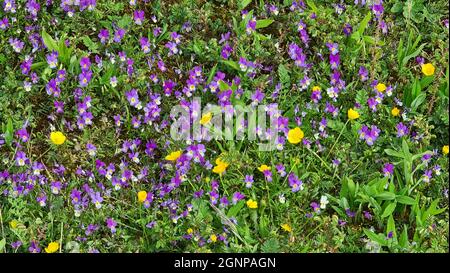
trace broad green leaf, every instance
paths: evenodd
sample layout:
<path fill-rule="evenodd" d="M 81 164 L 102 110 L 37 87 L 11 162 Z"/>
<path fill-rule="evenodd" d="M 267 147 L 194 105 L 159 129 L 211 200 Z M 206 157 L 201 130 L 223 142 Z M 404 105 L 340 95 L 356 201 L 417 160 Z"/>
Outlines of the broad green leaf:
<path fill-rule="evenodd" d="M 376 242 L 382 246 L 386 246 L 387 244 L 387 242 L 383 235 L 378 235 L 371 231 L 367 229 L 364 229 L 364 232 L 369 239 Z"/>
<path fill-rule="evenodd" d="M 400 236 L 399 240 L 399 244 L 402 248 L 406 248 L 408 244 L 408 236 L 407 227 L 405 224 L 401 235 Z"/>
<path fill-rule="evenodd" d="M 240 71 L 240 68 L 237 62 L 229 60 L 226 60 L 221 62 L 232 68 L 236 70 Z"/>
<path fill-rule="evenodd" d="M 220 91 L 224 91 L 232 89 L 231 88 L 228 84 L 221 80 L 218 81 Z"/>
<path fill-rule="evenodd" d="M 381 193 L 375 196 L 376 199 L 385 200 L 393 200 L 397 197 L 396 196 L 394 193 L 388 192 L 385 192 Z"/>
<path fill-rule="evenodd" d="M 396 201 L 402 204 L 409 205 L 414 205 L 416 203 L 415 199 L 412 198 L 408 196 L 401 195 L 396 197 Z"/>
<path fill-rule="evenodd" d="M 362 36 L 368 24 L 371 19 L 371 12 L 368 12 L 367 14 L 361 22 L 359 27 L 358 30 L 358 34 L 359 32 L 360 36 Z"/>
<path fill-rule="evenodd" d="M 256 25 L 256 29 L 264 28 L 272 24 L 275 21 L 272 19 L 265 19 L 261 20 L 257 20 Z"/>
<path fill-rule="evenodd" d="M 388 204 L 385 209 L 382 215 L 380 216 L 383 218 L 387 217 L 388 216 L 392 215 L 392 214 L 394 211 L 396 207 L 397 203 L 398 202 L 392 202 Z"/>
<path fill-rule="evenodd" d="M 235 217 L 243 207 L 246 201 L 242 200 L 228 210 L 227 217 Z"/>
<path fill-rule="evenodd" d="M 388 219 L 386 233 L 387 236 L 392 230 L 393 234 L 393 238 L 396 239 L 397 237 L 395 223 L 394 219 L 392 215 L 393 214 L 391 214 Z"/>
<path fill-rule="evenodd" d="M 56 41 L 44 30 L 43 30 L 41 34 L 43 41 L 45 45 L 49 51 L 58 51 L 58 45 Z"/>

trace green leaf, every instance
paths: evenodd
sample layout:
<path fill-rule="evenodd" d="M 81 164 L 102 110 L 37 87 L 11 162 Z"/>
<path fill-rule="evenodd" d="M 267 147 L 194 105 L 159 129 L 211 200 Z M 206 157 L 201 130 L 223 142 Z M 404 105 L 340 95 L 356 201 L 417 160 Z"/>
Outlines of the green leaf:
<path fill-rule="evenodd" d="M 256 25 L 256 29 L 264 28 L 272 24 L 275 21 L 272 19 L 265 19 L 261 20 L 257 20 Z"/>
<path fill-rule="evenodd" d="M 411 104 L 411 111 L 414 112 L 416 111 L 421 104 L 425 101 L 426 97 L 426 93 L 424 92 L 422 92 L 415 98 Z"/>
<path fill-rule="evenodd" d="M 5 133 L 5 140 L 6 144 L 11 145 L 12 141 L 13 141 L 13 137 L 14 131 L 12 120 L 11 118 L 8 118 L 8 120 Z"/>
<path fill-rule="evenodd" d="M 401 2 L 396 2 L 392 7 L 390 11 L 393 13 L 399 13 L 403 11 L 403 3 Z"/>
<path fill-rule="evenodd" d="M 373 232 L 369 230 L 364 228 L 364 232 L 369 239 L 376 242 L 382 246 L 386 246 L 387 244 L 387 242 L 383 235 L 378 235 Z"/>
<path fill-rule="evenodd" d="M 117 25 L 121 28 L 124 28 L 130 25 L 132 21 L 133 20 L 131 16 L 127 15 L 125 15 L 118 21 Z"/>
<path fill-rule="evenodd" d="M 229 60 L 225 60 L 221 62 L 232 68 L 236 70 L 240 71 L 240 68 L 237 62 Z"/>
<path fill-rule="evenodd" d="M 220 91 L 224 91 L 232 89 L 231 88 L 228 84 L 221 80 L 218 81 Z"/>
<path fill-rule="evenodd" d="M 242 200 L 228 210 L 227 217 L 235 217 L 243 207 L 246 201 Z"/>
<path fill-rule="evenodd" d="M 58 51 L 58 45 L 56 41 L 44 30 L 43 30 L 41 34 L 43 41 L 45 45 L 49 51 Z"/>
<path fill-rule="evenodd" d="M 407 227 L 405 224 L 401 235 L 400 236 L 399 240 L 399 244 L 402 248 L 406 248 L 409 242 L 408 241 L 408 236 Z"/>
<path fill-rule="evenodd" d="M 380 216 L 383 218 L 387 217 L 388 216 L 392 216 L 392 214 L 394 211 L 396 207 L 397 203 L 398 202 L 392 202 L 388 204 L 385 209 L 382 215 Z"/>
<path fill-rule="evenodd" d="M 391 156 L 402 158 L 404 158 L 404 155 L 401 153 L 397 151 L 390 149 L 385 149 L 385 151 L 384 149 L 385 153 Z"/>
<path fill-rule="evenodd" d="M 0 239 L 0 252 L 4 252 L 6 243 L 6 239 L 4 237 L 1 241 Z"/>
<path fill-rule="evenodd" d="M 261 247 L 261 251 L 264 253 L 276 253 L 280 251 L 280 246 L 279 241 L 275 238 L 271 238 L 266 241 L 265 241 Z"/>
<path fill-rule="evenodd" d="M 368 12 L 367 14 L 361 22 L 359 27 L 358 30 L 359 35 L 362 36 L 368 24 L 371 19 L 371 12 Z"/>
<path fill-rule="evenodd" d="M 290 80 L 289 71 L 283 64 L 280 64 L 278 67 L 278 75 L 282 84 L 283 84 L 283 87 L 288 88 L 289 88 L 290 84 Z"/>
<path fill-rule="evenodd" d="M 396 197 L 396 201 L 402 204 L 408 205 L 412 205 L 416 204 L 416 203 L 415 199 L 412 198 L 408 196 L 400 195 Z"/>
<path fill-rule="evenodd" d="M 314 2 L 315 1 L 307 0 L 306 2 L 309 7 L 313 10 L 313 12 L 317 14 L 319 11 L 317 7 Z"/>
<path fill-rule="evenodd" d="M 426 76 L 421 79 L 420 82 L 421 89 L 424 90 L 432 83 L 435 77 L 434 75 L 430 76 Z"/>
<path fill-rule="evenodd" d="M 397 197 L 396 196 L 394 193 L 388 192 L 385 192 L 381 193 L 375 196 L 376 199 L 385 200 L 393 200 Z"/>
<path fill-rule="evenodd" d="M 395 223 L 394 219 L 392 215 L 390 215 L 388 219 L 386 233 L 387 236 L 390 232 L 393 232 L 393 238 L 397 238 L 396 231 Z"/>
<path fill-rule="evenodd" d="M 239 10 L 242 10 L 251 3 L 252 0 L 243 0 L 238 3 L 240 3 L 239 6 Z"/>
<path fill-rule="evenodd" d="M 98 45 L 91 40 L 90 37 L 86 36 L 83 36 L 82 39 L 85 46 L 89 48 L 88 49 L 94 53 L 98 53 L 97 48 L 98 50 Z"/>

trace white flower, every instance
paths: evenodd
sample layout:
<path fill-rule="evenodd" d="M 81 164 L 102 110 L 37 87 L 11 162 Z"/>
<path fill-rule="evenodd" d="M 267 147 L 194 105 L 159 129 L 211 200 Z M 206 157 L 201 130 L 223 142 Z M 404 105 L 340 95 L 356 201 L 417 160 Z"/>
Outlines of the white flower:
<path fill-rule="evenodd" d="M 320 201 L 320 207 L 321 209 L 325 209 L 327 204 L 329 203 L 327 196 L 323 195 L 322 194 Z"/>

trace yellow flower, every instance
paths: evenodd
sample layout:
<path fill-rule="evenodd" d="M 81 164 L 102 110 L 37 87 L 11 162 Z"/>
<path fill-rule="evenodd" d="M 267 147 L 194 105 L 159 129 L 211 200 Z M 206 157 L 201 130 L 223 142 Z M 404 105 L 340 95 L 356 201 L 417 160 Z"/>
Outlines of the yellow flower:
<path fill-rule="evenodd" d="M 214 234 L 213 233 L 210 237 L 210 239 L 214 244 L 217 240 L 217 236 Z"/>
<path fill-rule="evenodd" d="M 224 165 L 228 166 L 229 164 L 221 160 L 220 156 L 219 158 L 217 158 L 215 162 L 217 166 L 218 165 Z"/>
<path fill-rule="evenodd" d="M 49 244 L 47 248 L 45 248 L 46 253 L 55 253 L 59 248 L 59 243 L 57 242 L 53 242 L 49 243 Z"/>
<path fill-rule="evenodd" d="M 215 166 L 212 171 L 215 173 L 220 174 L 221 174 L 226 170 L 227 166 L 228 165 L 221 164 L 216 166 Z"/>
<path fill-rule="evenodd" d="M 392 115 L 395 116 L 399 116 L 400 112 L 400 110 L 396 107 L 394 107 L 391 112 Z"/>
<path fill-rule="evenodd" d="M 9 221 L 11 222 L 9 223 L 11 228 L 13 229 L 17 228 L 18 224 L 18 221 L 16 220 L 11 220 L 13 221 Z"/>
<path fill-rule="evenodd" d="M 212 118 L 212 114 L 213 113 L 209 112 L 205 114 L 204 114 L 201 119 L 200 122 L 201 125 L 205 125 L 205 124 L 209 123 Z"/>
<path fill-rule="evenodd" d="M 146 200 L 147 196 L 147 192 L 145 191 L 139 191 L 137 195 L 138 195 L 138 201 L 142 203 L 143 202 Z"/>
<path fill-rule="evenodd" d="M 435 71 L 435 67 L 431 63 L 427 63 L 423 65 L 422 66 L 422 71 L 425 76 L 430 76 L 434 75 Z"/>
<path fill-rule="evenodd" d="M 259 167 L 258 168 L 259 171 L 262 172 L 267 171 L 265 170 L 269 170 L 272 169 L 268 166 L 264 164 Z"/>
<path fill-rule="evenodd" d="M 187 230 L 187 234 L 192 234 L 193 233 L 193 229 L 192 228 L 188 228 Z"/>
<path fill-rule="evenodd" d="M 359 113 L 351 108 L 348 111 L 348 117 L 350 120 L 354 120 L 360 117 Z"/>
<path fill-rule="evenodd" d="M 312 89 L 312 91 L 319 91 L 322 89 L 318 86 L 314 86 Z"/>
<path fill-rule="evenodd" d="M 445 145 L 444 147 L 443 145 L 442 151 L 444 155 L 447 155 L 449 152 L 449 145 Z"/>
<path fill-rule="evenodd" d="M 290 233 L 291 231 L 292 233 L 292 229 L 290 225 L 286 223 L 287 224 L 282 224 L 281 226 L 283 230 Z"/>
<path fill-rule="evenodd" d="M 182 152 L 181 150 L 177 150 L 179 151 L 175 151 L 166 156 L 165 159 L 171 161 L 175 161 L 181 156 Z"/>
<path fill-rule="evenodd" d="M 65 142 L 66 138 L 62 132 L 58 131 L 54 132 L 51 132 L 50 137 L 51 142 L 56 145 L 61 145 Z"/>
<path fill-rule="evenodd" d="M 229 165 L 229 164 L 221 160 L 220 156 L 219 158 L 217 158 L 215 162 L 216 164 L 217 165 L 213 168 L 213 172 L 218 174 L 222 174 L 226 169 Z"/>
<path fill-rule="evenodd" d="M 258 203 L 255 201 L 251 199 L 249 199 L 246 203 L 248 207 L 252 209 L 256 209 L 258 207 Z"/>
<path fill-rule="evenodd" d="M 289 130 L 288 135 L 288 141 L 293 144 L 297 144 L 298 143 L 302 140 L 304 136 L 304 132 L 298 127 L 294 127 L 296 128 Z"/>
<path fill-rule="evenodd" d="M 379 91 L 377 92 L 384 92 L 386 89 L 386 85 L 383 83 L 379 83 L 376 85 L 376 89 Z"/>

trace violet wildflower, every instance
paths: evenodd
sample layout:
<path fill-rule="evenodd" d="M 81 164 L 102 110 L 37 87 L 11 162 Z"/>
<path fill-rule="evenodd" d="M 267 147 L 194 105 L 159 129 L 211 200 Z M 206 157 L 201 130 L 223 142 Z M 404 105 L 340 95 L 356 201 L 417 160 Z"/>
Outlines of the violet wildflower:
<path fill-rule="evenodd" d="M 382 169 L 383 173 L 383 174 L 385 177 L 389 177 L 393 174 L 394 170 L 394 165 L 390 163 L 386 163 L 385 165 L 384 163 L 383 170 Z"/>
<path fill-rule="evenodd" d="M 292 191 L 292 192 L 296 192 L 300 190 L 303 190 L 303 187 L 302 180 L 299 180 L 297 176 L 293 173 L 291 172 L 288 177 L 289 186 L 291 187 Z"/>
<path fill-rule="evenodd" d="M 107 226 L 113 234 L 114 232 L 115 234 L 116 230 L 117 223 L 114 219 L 110 218 L 107 218 L 106 223 Z"/>

